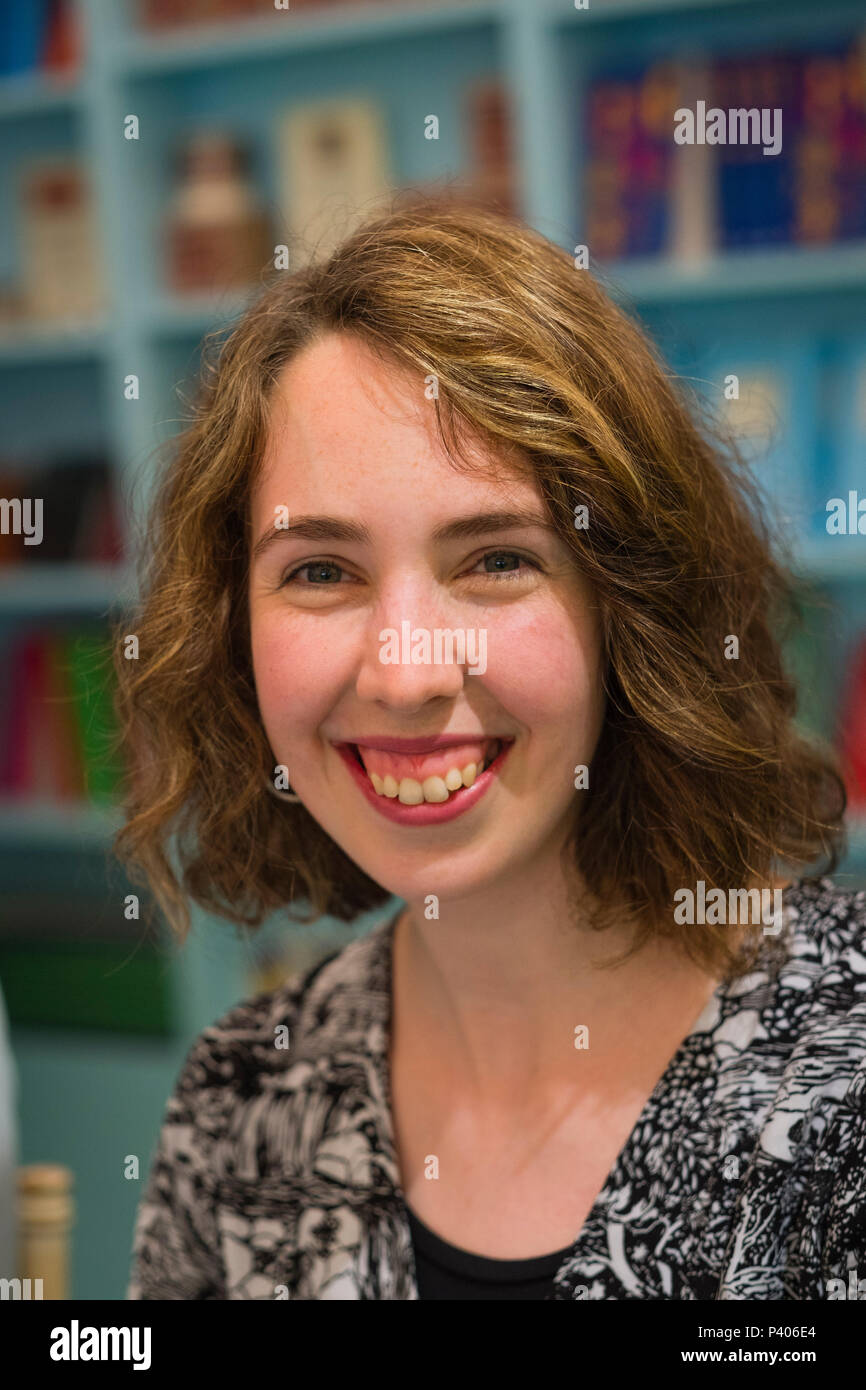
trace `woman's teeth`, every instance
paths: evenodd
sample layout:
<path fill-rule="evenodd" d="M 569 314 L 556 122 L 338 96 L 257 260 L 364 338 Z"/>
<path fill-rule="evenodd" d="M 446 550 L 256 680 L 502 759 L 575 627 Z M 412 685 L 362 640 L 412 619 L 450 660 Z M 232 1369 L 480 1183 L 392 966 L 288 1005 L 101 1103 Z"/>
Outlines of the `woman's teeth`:
<path fill-rule="evenodd" d="M 448 800 L 451 792 L 463 787 L 471 787 L 477 775 L 477 766 L 473 761 L 461 770 L 456 768 L 449 769 L 444 778 L 432 775 L 421 782 L 406 776 L 398 783 L 393 776 L 387 775 L 384 779 L 373 773 L 367 773 L 377 794 L 399 799 L 405 805 L 417 805 L 423 802 L 440 803 Z"/>
<path fill-rule="evenodd" d="M 500 740 L 494 740 L 480 769 L 476 761 L 471 761 L 462 767 L 454 766 L 446 770 L 442 776 L 432 775 L 420 781 L 408 776 L 399 780 L 389 773 L 383 777 L 372 771 L 365 770 L 377 794 L 398 800 L 405 805 L 419 805 L 423 803 L 442 803 L 448 800 L 452 792 L 472 786 L 479 772 L 485 770 L 499 754 L 502 746 Z"/>

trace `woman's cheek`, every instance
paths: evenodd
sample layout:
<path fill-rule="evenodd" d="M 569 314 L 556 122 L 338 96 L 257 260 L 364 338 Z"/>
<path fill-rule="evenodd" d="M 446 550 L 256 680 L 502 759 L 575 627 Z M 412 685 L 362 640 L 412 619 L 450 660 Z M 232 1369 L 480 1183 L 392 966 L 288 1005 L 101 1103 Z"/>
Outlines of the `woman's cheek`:
<path fill-rule="evenodd" d="M 261 714 L 272 745 L 285 733 L 290 712 L 295 716 L 302 703 L 300 696 L 301 685 L 297 663 L 299 654 L 294 635 L 286 634 L 283 623 L 263 620 L 252 626 L 251 647 L 256 688 Z"/>
<path fill-rule="evenodd" d="M 514 716 L 530 726 L 544 722 L 546 718 L 560 719 L 565 711 L 574 714 L 576 707 L 591 696 L 597 660 L 591 633 L 575 633 L 570 626 L 565 629 L 562 611 L 556 605 L 549 611 L 521 615 L 515 610 L 487 628 L 487 672 L 484 679 L 490 693 Z"/>
<path fill-rule="evenodd" d="M 287 624 L 283 617 L 279 616 L 270 622 L 264 620 L 253 628 L 251 646 L 257 692 L 263 720 L 271 738 L 283 742 L 312 736 L 321 722 L 327 717 L 344 686 L 346 671 L 338 643 L 335 649 L 323 641 L 321 631 L 300 623 Z"/>

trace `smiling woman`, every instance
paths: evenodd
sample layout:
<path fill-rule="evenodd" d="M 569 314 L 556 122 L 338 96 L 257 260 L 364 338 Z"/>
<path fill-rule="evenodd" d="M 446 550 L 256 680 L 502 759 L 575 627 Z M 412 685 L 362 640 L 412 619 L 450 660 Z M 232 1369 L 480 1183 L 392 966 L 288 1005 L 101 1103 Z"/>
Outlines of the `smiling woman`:
<path fill-rule="evenodd" d="M 117 663 L 133 776 L 118 851 L 146 877 L 180 938 L 189 927 L 188 899 L 253 927 L 275 908 L 350 921 L 397 896 L 406 906 L 299 982 L 240 1005 L 196 1040 L 171 1099 L 136 1232 L 131 1298 L 615 1298 L 814 1297 L 847 1266 L 856 1237 L 839 1204 L 863 1184 L 865 1040 L 853 1017 L 866 945 L 866 898 L 796 874 L 824 856 L 838 864 L 846 793 L 831 753 L 800 736 L 779 644 L 795 600 L 745 469 L 704 431 L 640 332 L 565 254 L 523 225 L 452 202 L 400 199 L 325 259 L 271 281 L 223 346 L 155 496 L 138 618 L 140 661 Z M 756 920 L 683 922 L 674 912 L 684 890 L 766 890 L 784 883 L 784 932 Z M 792 1139 L 805 1107 L 820 1118 L 812 1140 Z M 281 802 L 274 772 L 287 773 L 293 794 Z M 293 1040 L 288 1056 L 273 1041 L 284 1025 Z"/>

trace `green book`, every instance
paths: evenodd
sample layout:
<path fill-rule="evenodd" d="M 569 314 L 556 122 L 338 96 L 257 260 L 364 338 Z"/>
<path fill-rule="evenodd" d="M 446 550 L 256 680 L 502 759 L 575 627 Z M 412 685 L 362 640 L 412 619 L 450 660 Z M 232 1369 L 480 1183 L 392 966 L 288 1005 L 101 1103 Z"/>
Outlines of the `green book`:
<path fill-rule="evenodd" d="M 103 630 L 90 627 L 72 630 L 66 637 L 64 657 L 74 708 L 84 770 L 86 793 L 90 800 L 103 805 L 118 801 L 123 774 L 123 762 L 116 745 L 119 726 L 115 705 L 116 682 L 110 640 Z"/>

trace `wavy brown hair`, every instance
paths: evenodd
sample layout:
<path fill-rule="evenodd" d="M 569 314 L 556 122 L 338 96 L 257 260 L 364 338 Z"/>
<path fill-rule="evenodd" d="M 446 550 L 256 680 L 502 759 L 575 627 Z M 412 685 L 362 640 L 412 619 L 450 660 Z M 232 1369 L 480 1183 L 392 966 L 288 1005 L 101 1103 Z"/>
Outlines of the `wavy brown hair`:
<path fill-rule="evenodd" d="M 353 333 L 386 361 L 438 379 L 437 426 L 455 467 L 469 466 L 465 444 L 483 442 L 500 458 L 529 468 L 577 568 L 593 585 L 603 616 L 607 713 L 589 773 L 590 790 L 576 796 L 566 864 L 577 868 L 592 901 L 634 914 L 634 951 L 653 934 L 670 935 L 695 960 L 725 977 L 742 973 L 753 959 L 725 926 L 685 927 L 673 923 L 674 891 L 699 880 L 724 890 L 768 883 L 780 863 L 801 868 L 828 854 L 832 873 L 844 848 L 845 787 L 832 750 L 802 733 L 795 724 L 797 692 L 782 663 L 783 638 L 803 618 L 793 569 L 774 553 L 761 496 L 740 456 L 706 425 L 690 392 L 670 376 L 644 333 L 611 301 L 594 276 L 533 230 L 510 218 L 450 198 L 396 195 L 389 208 L 356 230 L 329 256 L 273 276 L 227 338 L 208 340 L 199 396 L 186 429 L 168 452 L 147 523 L 138 611 L 116 633 L 119 710 L 128 765 L 127 821 L 114 846 L 136 880 L 146 881 L 181 940 L 190 926 L 188 899 L 237 923 L 258 926 L 271 911 L 305 901 L 311 918 L 329 914 L 347 922 L 392 896 L 349 858 L 302 806 L 277 802 L 264 785 L 274 761 L 258 710 L 251 660 L 247 607 L 251 494 L 267 433 L 269 401 L 281 371 L 297 353 L 325 332 Z M 133 631 L 139 638 L 138 660 L 123 659 L 121 637 Z M 725 640 L 739 638 L 739 660 L 725 659 Z M 575 506 L 588 507 L 589 526 L 575 529 Z M 745 944 L 757 951 L 759 926 Z"/>

